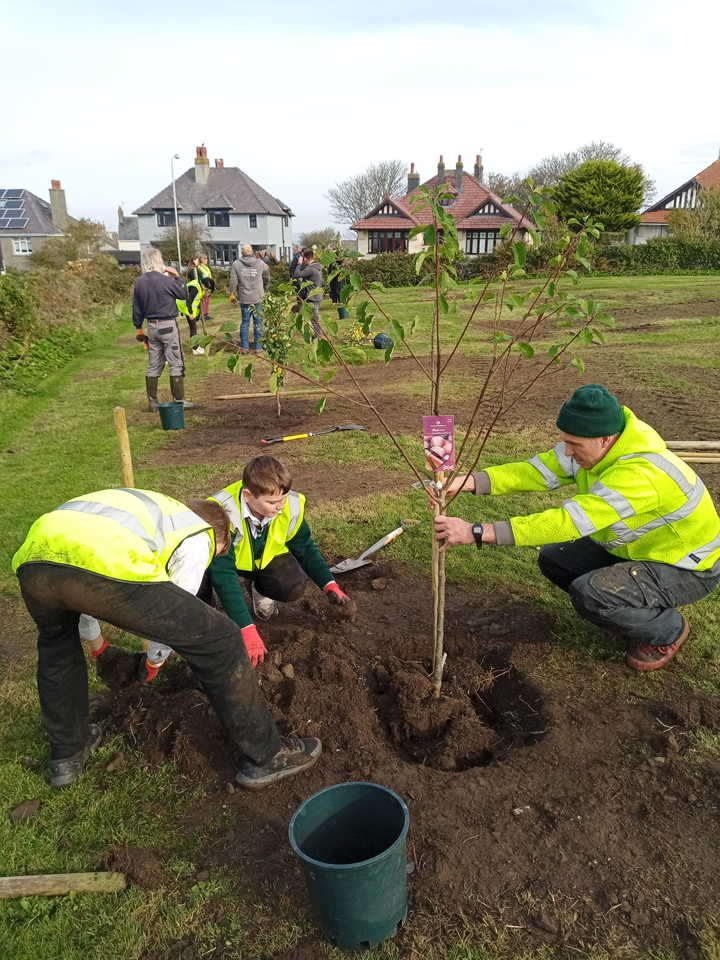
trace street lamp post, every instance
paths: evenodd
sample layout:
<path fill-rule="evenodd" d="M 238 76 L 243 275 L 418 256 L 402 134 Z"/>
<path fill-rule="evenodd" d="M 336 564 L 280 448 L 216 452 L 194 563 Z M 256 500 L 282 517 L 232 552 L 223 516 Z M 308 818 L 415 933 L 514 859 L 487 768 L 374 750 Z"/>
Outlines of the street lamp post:
<path fill-rule="evenodd" d="M 180 243 L 179 226 L 177 202 L 174 169 L 174 159 L 179 159 L 179 155 L 175 154 L 171 159 L 171 169 L 173 193 L 174 209 L 176 231 L 178 262 L 178 272 L 182 272 L 181 251 Z"/>

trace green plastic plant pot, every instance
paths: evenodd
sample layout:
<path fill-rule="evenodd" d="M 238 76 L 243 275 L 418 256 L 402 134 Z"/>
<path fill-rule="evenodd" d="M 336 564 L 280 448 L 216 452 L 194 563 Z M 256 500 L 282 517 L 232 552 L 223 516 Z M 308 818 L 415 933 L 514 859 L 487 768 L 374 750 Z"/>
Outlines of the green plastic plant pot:
<path fill-rule="evenodd" d="M 402 799 L 388 788 L 371 783 L 341 783 L 318 792 L 303 802 L 293 815 L 289 828 L 290 843 L 299 857 L 308 892 L 324 936 L 340 949 L 356 951 L 370 949 L 396 934 L 407 914 L 406 836 L 409 823 L 408 809 Z"/>
<path fill-rule="evenodd" d="M 175 430 L 184 429 L 184 405 L 183 401 L 171 401 L 169 402 L 158 402 L 158 409 L 163 430 Z"/>
<path fill-rule="evenodd" d="M 338 312 L 339 319 L 343 320 L 349 318 L 349 313 L 346 308 L 341 306 L 337 308 Z"/>

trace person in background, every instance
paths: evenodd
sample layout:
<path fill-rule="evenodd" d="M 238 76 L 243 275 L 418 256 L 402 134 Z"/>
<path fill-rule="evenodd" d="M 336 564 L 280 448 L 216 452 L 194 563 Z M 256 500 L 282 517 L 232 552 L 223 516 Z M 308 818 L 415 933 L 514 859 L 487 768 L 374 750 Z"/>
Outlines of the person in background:
<path fill-rule="evenodd" d="M 159 379 L 166 364 L 169 368 L 171 392 L 174 400 L 183 402 L 186 408 L 195 408 L 199 405 L 186 400 L 184 386 L 185 367 L 180 334 L 177 322 L 178 301 L 184 302 L 188 295 L 187 286 L 174 268 L 164 266 L 162 255 L 158 249 L 151 247 L 141 254 L 142 275 L 136 280 L 133 295 L 133 321 L 139 341 L 146 342 L 148 347 L 148 364 L 146 376 L 146 386 L 149 412 L 158 411 L 157 395 Z M 143 324 L 147 320 L 147 335 L 143 334 Z"/>
<path fill-rule="evenodd" d="M 213 319 L 209 314 L 209 308 L 210 298 L 215 289 L 215 283 L 212 277 L 211 269 L 208 264 L 208 259 L 207 255 L 203 254 L 199 258 L 199 264 L 197 269 L 199 274 L 199 279 L 209 279 L 211 282 L 209 288 L 205 292 L 202 301 L 202 312 L 205 322 Z"/>
<path fill-rule="evenodd" d="M 341 296 L 342 287 L 344 282 L 340 276 L 334 276 L 330 281 L 329 286 L 329 290 L 332 302 L 336 305 L 339 319 L 343 320 L 349 317 L 348 311 L 342 301 Z M 331 269 L 332 273 L 342 267 L 343 261 L 341 248 L 333 248 L 333 251 L 336 255 L 336 259 Z"/>
<path fill-rule="evenodd" d="M 290 262 L 289 268 L 290 278 L 293 279 L 298 263 L 299 259 L 301 255 L 301 249 L 298 249 L 294 254 Z"/>
<path fill-rule="evenodd" d="M 254 328 L 254 353 L 262 353 L 262 338 L 263 322 L 262 301 L 264 294 L 264 277 L 269 276 L 269 268 L 264 261 L 254 258 L 251 244 L 246 244 L 241 247 L 241 257 L 233 263 L 229 285 L 231 306 L 235 306 L 240 302 L 241 312 L 240 343 L 242 353 L 249 353 L 249 326 L 252 315 Z"/>
<path fill-rule="evenodd" d="M 313 316 L 312 321 L 316 337 L 321 336 L 322 332 L 319 323 L 319 307 L 323 297 L 322 287 L 323 283 L 322 265 L 314 259 L 314 251 L 309 247 L 305 247 L 301 253 L 294 274 L 294 280 L 309 281 L 310 285 L 300 290 L 300 295 L 305 294 L 302 298 L 311 303 L 313 308 Z M 317 293 L 312 293 L 313 289 L 318 289 Z"/>
<path fill-rule="evenodd" d="M 205 293 L 209 291 L 212 280 L 206 277 L 199 279 L 189 280 L 187 284 L 187 295 L 185 300 L 177 299 L 177 305 L 179 312 L 186 316 L 191 338 L 197 335 L 197 321 L 200 317 L 201 306 Z M 203 346 L 197 345 L 192 348 L 193 356 L 202 356 L 205 352 Z"/>
<path fill-rule="evenodd" d="M 268 270 L 277 263 L 277 260 L 273 253 L 268 252 L 267 248 L 263 246 L 256 252 L 255 257 L 263 261 L 268 266 Z M 264 288 L 267 289 L 270 277 L 269 271 L 268 274 L 263 277 Z"/>
<path fill-rule="evenodd" d="M 199 280 L 201 276 L 198 269 L 200 260 L 199 256 L 192 256 L 188 262 L 186 274 L 188 281 Z"/>

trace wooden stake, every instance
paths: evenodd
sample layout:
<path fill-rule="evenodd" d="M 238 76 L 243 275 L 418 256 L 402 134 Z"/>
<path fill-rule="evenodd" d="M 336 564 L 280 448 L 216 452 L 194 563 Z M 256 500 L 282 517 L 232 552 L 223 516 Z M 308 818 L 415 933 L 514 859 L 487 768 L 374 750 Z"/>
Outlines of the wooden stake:
<path fill-rule="evenodd" d="M 705 463 L 709 464 L 716 463 L 720 463 L 720 455 L 703 455 L 702 453 L 694 454 L 677 453 L 678 456 L 686 462 L 691 463 Z"/>
<path fill-rule="evenodd" d="M 698 449 L 715 450 L 720 451 L 720 441 L 669 441 L 665 444 L 669 449 L 676 450 L 685 450 Z"/>
<path fill-rule="evenodd" d="M 433 526 L 433 584 L 434 628 L 433 681 L 433 691 L 435 697 L 439 697 L 445 660 L 443 652 L 444 636 L 445 587 L 446 582 L 445 569 L 446 553 L 440 551 L 440 542 L 434 539 L 434 524 Z M 444 514 L 446 494 L 444 488 L 439 491 L 439 502 L 433 507 L 433 517 Z M 436 481 L 444 484 L 445 476 L 444 472 L 438 472 L 433 474 Z"/>
<path fill-rule="evenodd" d="M 213 398 L 219 400 L 238 400 L 249 399 L 276 398 L 276 395 L 266 391 L 261 393 L 248 393 L 236 395 L 223 395 Z M 282 397 L 310 395 L 317 394 L 326 393 L 327 391 L 321 388 L 316 389 L 311 389 L 292 391 L 282 391 Z"/>
<path fill-rule="evenodd" d="M 123 474 L 123 480 L 125 487 L 134 488 L 134 480 L 128 432 L 124 407 L 116 407 L 114 410 L 114 419 L 119 445 Z"/>
<path fill-rule="evenodd" d="M 0 899 L 6 899 L 37 895 L 38 896 L 62 896 L 71 892 L 86 893 L 121 893 L 126 887 L 125 874 L 110 872 L 89 873 L 20 876 L 0 878 Z"/>

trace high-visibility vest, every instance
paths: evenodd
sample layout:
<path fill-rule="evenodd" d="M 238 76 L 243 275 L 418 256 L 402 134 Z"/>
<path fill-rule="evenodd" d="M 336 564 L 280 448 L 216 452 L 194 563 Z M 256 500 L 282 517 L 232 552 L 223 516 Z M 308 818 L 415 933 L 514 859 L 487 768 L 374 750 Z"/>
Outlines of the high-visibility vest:
<path fill-rule="evenodd" d="M 201 278 L 212 278 L 212 274 L 209 265 L 199 264 L 198 268 L 197 268 Z"/>
<path fill-rule="evenodd" d="M 262 556 L 258 561 L 253 558 L 251 535 L 246 531 L 242 516 L 240 501 L 242 486 L 242 480 L 207 498 L 221 504 L 229 515 L 234 535 L 234 545 L 237 568 L 242 570 L 263 569 L 277 556 L 288 553 L 287 543 L 298 531 L 303 521 L 305 505 L 305 496 L 294 491 L 289 491 L 286 503 L 282 511 L 270 521 Z"/>
<path fill-rule="evenodd" d="M 176 303 L 179 310 L 183 315 L 188 316 L 195 317 L 198 311 L 198 309 L 204 295 L 204 289 L 200 280 L 192 280 L 187 283 L 188 290 L 194 291 L 194 294 L 190 310 L 188 309 L 186 300 L 176 299 Z"/>
<path fill-rule="evenodd" d="M 71 500 L 39 518 L 32 526 L 26 539 L 13 558 L 13 571 L 23 563 L 50 562 L 79 568 L 121 581 L 144 582 L 168 582 L 167 564 L 178 546 L 187 538 L 206 531 L 212 539 L 211 559 L 215 552 L 215 539 L 212 527 L 180 502 L 172 498 L 152 491 L 119 488 L 97 492 Z"/>
<path fill-rule="evenodd" d="M 625 428 L 604 459 L 590 470 L 582 469 L 565 451 L 565 442 L 558 443 L 550 452 L 538 454 L 528 461 L 487 468 L 492 494 L 508 494 L 534 490 L 552 490 L 572 484 L 577 484 L 578 494 L 562 503 L 561 507 L 526 516 L 516 517 L 510 520 L 516 545 L 530 546 L 569 541 L 588 535 L 615 556 L 627 560 L 663 562 L 683 569 L 705 571 L 720 559 L 720 519 L 709 492 L 690 466 L 670 451 L 655 430 L 635 417 L 632 412 L 624 406 Z"/>

